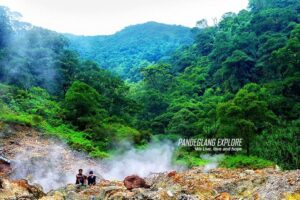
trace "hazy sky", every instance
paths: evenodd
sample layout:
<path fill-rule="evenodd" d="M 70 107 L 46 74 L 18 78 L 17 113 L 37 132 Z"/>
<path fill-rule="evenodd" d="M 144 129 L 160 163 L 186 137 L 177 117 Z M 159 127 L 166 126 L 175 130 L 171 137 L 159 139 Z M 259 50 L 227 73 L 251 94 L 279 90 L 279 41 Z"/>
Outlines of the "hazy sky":
<path fill-rule="evenodd" d="M 154 21 L 171 24 L 178 24 L 190 27 L 194 27 L 197 21 L 204 18 L 211 22 L 214 17 L 220 18 L 225 12 L 236 12 L 247 7 L 248 0 L 0 0 L 0 5 L 4 5 L 10 8 L 11 10 L 20 12 L 23 16 L 22 20 L 33 24 L 39 26 L 60 32 L 65 32 L 84 35 L 88 35 L 111 34 L 129 25 L 147 22 L 148 21 Z"/>

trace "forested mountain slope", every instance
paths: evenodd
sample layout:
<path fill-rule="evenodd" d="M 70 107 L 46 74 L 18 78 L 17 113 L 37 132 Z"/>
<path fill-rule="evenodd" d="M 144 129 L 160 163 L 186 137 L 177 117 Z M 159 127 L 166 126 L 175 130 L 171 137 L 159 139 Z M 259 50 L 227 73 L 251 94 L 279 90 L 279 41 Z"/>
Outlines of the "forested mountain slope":
<path fill-rule="evenodd" d="M 144 67 L 161 59 L 167 58 L 171 55 L 173 51 L 182 46 L 190 44 L 193 41 L 191 29 L 181 26 L 170 25 L 153 22 L 147 22 L 147 23 L 129 26 L 118 32 L 112 35 L 104 36 L 78 36 L 67 34 L 66 36 L 70 41 L 70 48 L 77 51 L 83 58 L 96 61 L 100 66 L 111 71 L 115 72 L 125 79 L 128 78 L 133 80 L 137 80 L 139 79 L 137 70 L 141 67 Z"/>
<path fill-rule="evenodd" d="M 193 44 L 176 52 L 169 62 L 152 65 L 142 70 L 144 78 L 142 82 L 131 85 L 133 99 L 142 104 L 143 111 L 139 115 L 139 124 L 140 128 L 148 127 L 156 133 L 167 134 L 173 134 L 188 138 L 243 138 L 244 154 L 258 156 L 280 163 L 287 168 L 299 168 L 300 160 L 300 42 L 300 2 L 295 0 L 250 0 L 248 10 L 243 10 L 238 13 L 226 13 L 216 26 L 204 28 L 195 28 L 196 38 Z M 189 153 L 197 154 L 192 149 Z"/>

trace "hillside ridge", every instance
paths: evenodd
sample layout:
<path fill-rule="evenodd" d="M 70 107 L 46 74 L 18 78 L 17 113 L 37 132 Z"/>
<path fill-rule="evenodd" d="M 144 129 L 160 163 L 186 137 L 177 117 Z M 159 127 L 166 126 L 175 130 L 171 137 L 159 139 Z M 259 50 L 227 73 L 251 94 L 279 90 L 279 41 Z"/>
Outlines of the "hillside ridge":
<path fill-rule="evenodd" d="M 193 35 L 190 28 L 179 25 L 171 25 L 154 22 L 148 22 L 140 24 L 128 26 L 112 35 L 80 36 L 69 34 L 64 34 L 70 40 L 70 49 L 77 51 L 82 58 L 96 61 L 101 67 L 117 73 L 124 79 L 138 80 L 141 78 L 137 78 L 139 68 L 148 66 L 147 65 L 169 57 L 178 48 L 182 47 L 182 46 L 191 44 L 193 40 Z"/>

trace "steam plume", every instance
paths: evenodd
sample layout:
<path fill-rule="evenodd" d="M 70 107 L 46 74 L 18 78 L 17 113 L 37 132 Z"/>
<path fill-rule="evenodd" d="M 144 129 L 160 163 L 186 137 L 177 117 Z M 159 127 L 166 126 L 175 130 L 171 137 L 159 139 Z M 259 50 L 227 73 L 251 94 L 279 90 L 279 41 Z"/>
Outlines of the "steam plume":
<path fill-rule="evenodd" d="M 169 171 L 179 169 L 179 166 L 172 166 L 172 158 L 174 150 L 174 146 L 170 143 L 160 143 L 150 144 L 148 148 L 144 150 L 138 150 L 131 148 L 120 155 L 116 156 L 110 160 L 102 161 L 93 160 L 81 153 L 69 149 L 66 145 L 53 142 L 46 146 L 37 146 L 26 150 L 16 156 L 12 164 L 14 171 L 11 178 L 17 179 L 26 178 L 32 183 L 35 183 L 41 185 L 45 191 L 48 191 L 62 187 L 70 183 L 75 183 L 75 176 L 78 170 L 79 169 L 83 169 L 85 174 L 87 174 L 89 170 L 93 170 L 97 175 L 109 180 L 120 180 L 129 175 L 135 174 L 144 177 L 152 173 Z"/>

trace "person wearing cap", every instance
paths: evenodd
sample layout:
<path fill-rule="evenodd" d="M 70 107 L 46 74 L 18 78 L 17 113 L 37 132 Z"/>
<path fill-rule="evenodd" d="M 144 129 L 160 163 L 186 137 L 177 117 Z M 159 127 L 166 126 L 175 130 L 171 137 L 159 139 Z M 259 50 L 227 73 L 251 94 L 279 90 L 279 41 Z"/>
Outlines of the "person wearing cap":
<path fill-rule="evenodd" d="M 93 173 L 93 171 L 90 171 L 89 173 L 88 180 L 88 184 L 89 186 L 96 185 L 96 177 Z"/>

